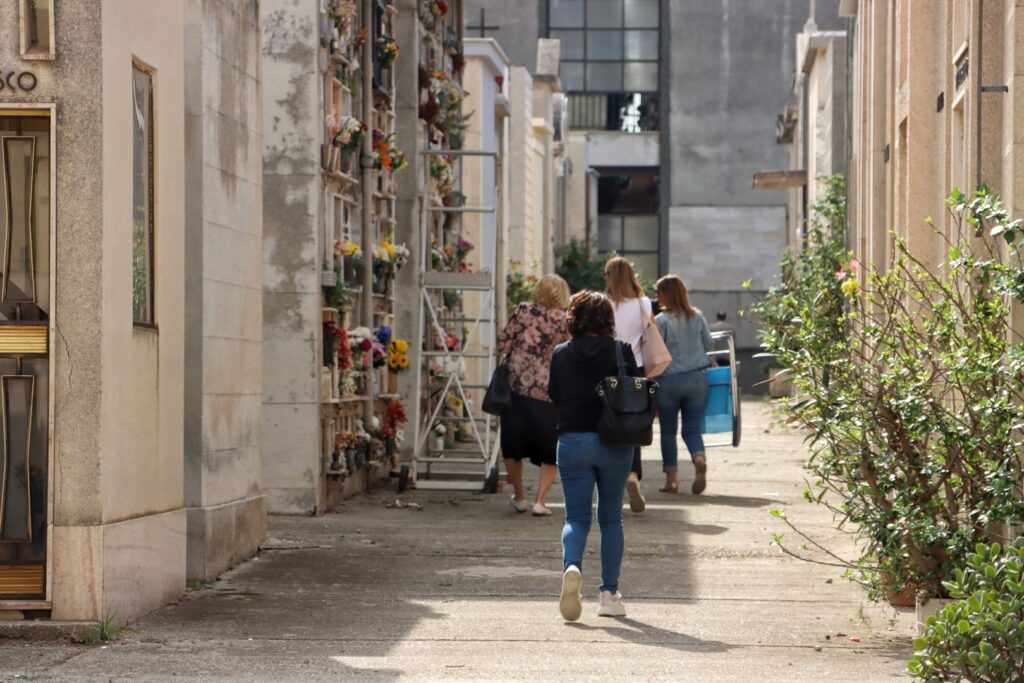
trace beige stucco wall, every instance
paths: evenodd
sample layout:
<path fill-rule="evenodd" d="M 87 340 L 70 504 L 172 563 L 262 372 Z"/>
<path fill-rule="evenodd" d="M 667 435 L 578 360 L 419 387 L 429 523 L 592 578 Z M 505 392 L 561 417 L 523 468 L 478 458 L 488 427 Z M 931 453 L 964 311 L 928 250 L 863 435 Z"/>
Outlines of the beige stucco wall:
<path fill-rule="evenodd" d="M 131 519 L 131 523 L 104 529 L 103 561 L 105 581 L 102 605 L 110 612 L 119 601 L 118 618 L 128 619 L 162 604 L 184 589 L 185 521 L 182 484 L 183 403 L 184 187 L 184 106 L 183 9 L 180 3 L 124 0 L 102 3 L 103 88 L 102 113 L 104 136 L 103 161 L 102 318 L 102 382 L 108 388 L 101 409 L 101 493 L 104 525 Z M 155 194 L 155 319 L 160 332 L 133 327 L 131 297 L 132 247 L 132 196 L 126 189 L 132 186 L 132 118 L 131 71 L 134 58 L 154 69 Z M 110 578 L 119 574 L 130 575 L 145 567 L 155 581 L 140 579 L 138 593 L 110 590 Z"/>
<path fill-rule="evenodd" d="M 855 49 L 851 211 L 853 245 L 860 259 L 882 265 L 893 253 L 888 231 L 893 228 L 919 257 L 936 264 L 943 256 L 942 240 L 924 221 L 931 216 L 947 235 L 953 226 L 942 202 L 953 186 L 970 192 L 981 180 L 1001 192 L 1011 209 L 1022 207 L 1013 178 L 1024 168 L 1017 142 L 1021 135 L 1020 109 L 1023 93 L 1014 78 L 1024 57 L 1019 45 L 1020 28 L 1015 20 L 1023 3 L 1018 0 L 994 0 L 984 3 L 985 17 L 980 16 L 980 3 L 969 0 L 950 0 L 938 6 L 906 0 L 862 0 L 858 5 L 858 26 Z M 969 74 L 958 88 L 955 82 L 956 65 L 964 55 L 969 61 Z M 1008 93 L 978 93 L 979 71 L 984 85 L 1009 85 Z M 936 96 L 941 93 L 944 100 L 940 112 Z"/>

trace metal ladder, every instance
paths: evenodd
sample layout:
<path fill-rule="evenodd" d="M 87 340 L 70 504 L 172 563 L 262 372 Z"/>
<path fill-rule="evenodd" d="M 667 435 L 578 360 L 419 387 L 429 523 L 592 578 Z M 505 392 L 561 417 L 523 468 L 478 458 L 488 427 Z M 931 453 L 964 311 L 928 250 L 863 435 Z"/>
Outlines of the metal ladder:
<path fill-rule="evenodd" d="M 414 410 L 415 435 L 411 478 L 415 488 L 430 489 L 497 491 L 498 481 L 497 463 L 500 443 L 496 418 L 481 411 L 482 397 L 495 366 L 497 339 L 497 310 L 496 283 L 501 232 L 497 185 L 492 189 L 490 206 L 448 206 L 431 204 L 429 196 L 429 162 L 424 164 L 425 183 L 421 192 L 419 253 L 422 257 L 419 294 L 422 313 L 414 348 L 419 349 Z M 432 221 L 439 214 L 453 214 L 461 226 L 462 216 L 470 213 L 495 215 L 494 233 L 485 252 L 482 239 L 477 251 L 478 271 L 470 273 L 432 271 Z M 438 421 L 466 425 L 471 438 L 448 448 L 434 448 L 433 429 Z M 449 155 L 460 162 L 466 157 L 493 158 L 496 184 L 501 178 L 500 158 L 496 151 L 428 149 L 420 152 L 426 157 Z M 479 297 L 475 314 L 466 315 L 464 299 L 459 310 L 445 312 L 438 302 L 444 292 L 473 293 Z M 446 325 L 461 325 L 463 344 L 456 350 L 450 349 L 445 338 Z M 430 369 L 436 360 L 442 363 L 446 377 L 442 382 L 425 384 L 431 378 Z M 480 382 L 466 382 L 467 361 L 474 361 Z M 462 409 L 459 415 L 445 414 L 452 396 Z M 441 345 L 434 344 L 435 335 L 441 339 Z"/>

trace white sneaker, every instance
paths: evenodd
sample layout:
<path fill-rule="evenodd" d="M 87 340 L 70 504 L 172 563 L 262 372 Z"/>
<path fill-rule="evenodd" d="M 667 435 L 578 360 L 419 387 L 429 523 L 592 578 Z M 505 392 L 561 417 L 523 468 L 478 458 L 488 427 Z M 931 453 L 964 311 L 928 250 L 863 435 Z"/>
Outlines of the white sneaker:
<path fill-rule="evenodd" d="M 512 506 L 516 512 L 520 513 L 524 513 L 530 509 L 530 504 L 525 501 L 527 500 L 517 501 L 513 495 L 510 501 Z"/>
<path fill-rule="evenodd" d="M 617 592 L 613 594 L 607 590 L 600 593 L 600 603 L 598 611 L 598 616 L 613 617 L 624 617 L 626 614 L 621 594 Z"/>
<path fill-rule="evenodd" d="M 539 503 L 533 503 L 531 510 L 532 516 L 538 517 L 545 516 L 550 516 L 554 513 L 547 507 Z"/>
<path fill-rule="evenodd" d="M 576 621 L 581 616 L 582 610 L 581 588 L 582 582 L 582 576 L 580 570 L 574 565 L 570 565 L 565 571 L 563 576 L 560 600 L 559 604 L 560 612 L 564 619 L 568 621 Z"/>

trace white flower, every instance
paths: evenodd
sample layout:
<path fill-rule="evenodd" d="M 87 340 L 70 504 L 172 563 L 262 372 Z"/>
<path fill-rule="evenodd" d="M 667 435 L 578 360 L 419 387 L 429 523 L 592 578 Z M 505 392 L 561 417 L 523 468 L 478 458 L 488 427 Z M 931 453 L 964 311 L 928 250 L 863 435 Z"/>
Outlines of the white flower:
<path fill-rule="evenodd" d="M 433 431 L 436 436 L 443 436 L 446 434 L 447 430 L 443 423 L 439 423 L 434 426 Z"/>

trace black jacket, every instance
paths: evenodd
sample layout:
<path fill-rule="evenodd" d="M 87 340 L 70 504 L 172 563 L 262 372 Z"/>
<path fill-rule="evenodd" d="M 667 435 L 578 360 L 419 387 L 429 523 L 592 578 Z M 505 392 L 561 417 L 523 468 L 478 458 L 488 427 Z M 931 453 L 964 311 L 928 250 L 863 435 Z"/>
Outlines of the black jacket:
<path fill-rule="evenodd" d="M 597 384 L 606 377 L 618 375 L 615 341 L 612 337 L 581 336 L 557 346 L 551 361 L 548 394 L 558 411 L 557 424 L 557 433 L 582 432 L 596 432 L 603 405 L 596 391 Z M 632 350 L 628 344 L 623 344 L 623 352 L 626 375 L 633 376 L 640 375 Z"/>

